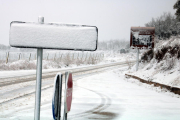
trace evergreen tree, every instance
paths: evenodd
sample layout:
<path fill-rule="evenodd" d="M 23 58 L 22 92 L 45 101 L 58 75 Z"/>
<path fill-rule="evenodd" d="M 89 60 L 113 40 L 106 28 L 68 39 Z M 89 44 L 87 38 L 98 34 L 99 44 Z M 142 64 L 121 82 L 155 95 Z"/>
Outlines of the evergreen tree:
<path fill-rule="evenodd" d="M 180 0 L 176 0 L 178 1 L 174 4 L 173 8 L 176 9 L 176 14 L 175 12 L 176 18 L 179 22 L 180 20 Z"/>

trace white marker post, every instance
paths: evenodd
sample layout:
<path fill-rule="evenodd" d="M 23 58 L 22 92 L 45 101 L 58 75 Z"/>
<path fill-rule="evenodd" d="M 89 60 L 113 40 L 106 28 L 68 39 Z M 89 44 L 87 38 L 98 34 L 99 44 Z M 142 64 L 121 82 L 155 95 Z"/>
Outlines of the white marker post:
<path fill-rule="evenodd" d="M 23 22 L 15 21 L 11 22 L 10 29 L 9 40 L 10 46 L 20 48 L 37 48 L 37 68 L 36 75 L 37 79 L 36 84 L 36 91 L 34 120 L 40 120 L 40 115 L 41 95 L 42 70 L 43 49 L 54 49 L 65 50 L 94 51 L 97 49 L 98 31 L 97 27 L 95 26 L 80 25 L 66 24 L 46 23 L 44 23 L 44 17 L 39 17 L 38 19 L 38 23 Z"/>

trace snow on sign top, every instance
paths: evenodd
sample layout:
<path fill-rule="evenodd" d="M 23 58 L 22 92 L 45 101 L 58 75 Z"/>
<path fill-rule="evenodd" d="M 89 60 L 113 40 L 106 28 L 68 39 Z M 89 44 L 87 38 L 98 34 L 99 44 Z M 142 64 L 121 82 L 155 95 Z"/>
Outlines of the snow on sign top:
<path fill-rule="evenodd" d="M 76 50 L 93 51 L 97 49 L 98 31 L 97 27 L 94 26 L 78 25 L 63 24 L 47 23 L 42 24 L 36 23 L 20 22 L 14 21 L 16 22 L 11 22 L 10 33 L 10 45 L 13 47 L 30 48 L 34 48 L 53 49 L 72 50 Z"/>

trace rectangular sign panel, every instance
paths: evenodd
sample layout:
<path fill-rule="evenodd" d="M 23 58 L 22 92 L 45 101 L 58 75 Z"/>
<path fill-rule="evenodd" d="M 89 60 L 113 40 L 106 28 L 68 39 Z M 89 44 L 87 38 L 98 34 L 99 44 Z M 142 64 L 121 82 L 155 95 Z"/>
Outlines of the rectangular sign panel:
<path fill-rule="evenodd" d="M 97 27 L 94 26 L 78 25 L 64 24 L 46 23 L 41 24 L 37 23 L 20 22 L 14 21 L 16 22 L 11 22 L 9 42 L 12 47 L 32 48 L 55 49 L 68 50 L 78 50 L 89 51 L 93 51 L 97 49 L 98 31 Z"/>
<path fill-rule="evenodd" d="M 133 47 L 144 48 L 142 47 L 147 48 L 154 48 L 154 40 L 155 28 L 153 27 L 131 27 L 130 43 L 130 46 Z"/>

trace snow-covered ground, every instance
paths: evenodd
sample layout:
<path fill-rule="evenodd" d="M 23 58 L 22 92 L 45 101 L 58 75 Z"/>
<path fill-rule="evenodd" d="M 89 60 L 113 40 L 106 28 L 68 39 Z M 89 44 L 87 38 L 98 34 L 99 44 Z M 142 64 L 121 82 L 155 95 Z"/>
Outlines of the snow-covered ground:
<path fill-rule="evenodd" d="M 151 63 L 144 63 L 140 64 L 139 69 L 136 73 L 135 69 L 135 65 L 129 70 L 130 66 L 125 67 L 114 70 L 110 70 L 105 72 L 98 72 L 95 74 L 90 76 L 74 77 L 73 99 L 71 112 L 68 115 L 69 120 L 79 119 L 77 120 L 96 119 L 121 120 L 171 120 L 179 120 L 180 116 L 180 101 L 179 103 L 180 96 L 167 91 L 167 90 L 156 87 L 142 83 L 137 80 L 130 78 L 126 78 L 124 74 L 132 74 L 140 77 L 145 79 L 169 85 L 174 82 L 175 82 L 173 86 L 179 87 L 174 79 L 178 79 L 179 68 L 178 67 L 179 63 L 177 59 L 176 65 L 171 70 L 167 71 L 157 71 L 160 69 L 157 69 L 160 64 L 155 61 L 151 60 Z M 17 85 L 12 85 L 5 87 L 0 88 L 1 93 L 3 96 L 0 101 L 0 110 L 0 119 L 5 120 L 30 120 L 34 119 L 34 109 L 35 93 L 32 92 L 35 90 L 35 81 L 29 81 L 31 82 L 21 83 Z M 48 79 L 43 82 L 42 98 L 41 103 L 41 120 L 53 120 L 51 104 L 52 100 L 53 86 L 53 80 L 48 80 Z M 136 53 L 121 54 L 110 51 L 105 54 L 104 60 L 97 64 L 103 64 L 107 63 L 125 61 L 128 63 L 128 61 L 136 59 Z M 34 75 L 36 71 L 34 70 L 20 70 L 16 71 L 0 71 L 0 79 L 4 78 L 17 76 L 30 75 Z M 43 69 L 43 73 L 60 70 L 57 67 L 53 67 L 50 69 Z M 19 94 L 18 87 L 20 87 L 26 92 L 24 97 L 16 97 L 19 96 L 23 96 L 23 94 Z M 60 69 L 65 69 L 76 68 L 76 65 L 71 65 L 67 67 L 63 67 Z M 84 67 L 87 65 L 81 65 L 78 67 Z M 5 101 L 8 99 L 13 99 L 15 100 Z M 170 83 L 169 79 L 173 80 Z M 4 93 L 8 93 L 5 96 Z M 165 61 L 163 64 L 165 65 Z"/>
<path fill-rule="evenodd" d="M 151 81 L 163 84 L 174 87 L 176 87 L 180 88 L 180 60 L 178 57 L 180 54 L 179 55 L 180 48 L 177 47 L 180 45 L 180 38 L 172 38 L 169 40 L 164 40 L 158 41 L 154 50 L 154 53 L 156 54 L 159 50 L 161 54 L 163 52 L 162 48 L 168 48 L 168 49 L 164 56 L 162 60 L 158 61 L 159 60 L 155 59 L 155 55 L 154 55 L 153 59 L 149 62 L 141 62 L 139 65 L 139 69 L 140 70 L 136 71 L 136 65 L 133 66 L 132 69 L 127 72 L 127 74 L 134 75 L 139 77 L 145 80 L 150 81 Z"/>
<path fill-rule="evenodd" d="M 136 59 L 135 55 L 137 54 L 132 52 L 125 54 L 121 54 L 116 52 L 110 51 L 108 52 L 104 52 L 105 54 L 104 59 L 100 62 L 96 64 L 82 64 L 78 66 L 75 64 L 71 64 L 68 66 L 66 66 L 61 63 L 57 64 L 56 62 L 52 61 L 43 60 L 43 67 L 44 65 L 43 73 L 46 73 L 54 71 L 63 70 L 67 70 L 73 68 L 79 68 L 88 66 L 99 65 L 106 64 L 114 62 L 118 62 L 131 61 Z M 1 70 L 0 73 L 0 78 L 16 77 L 19 76 L 35 75 L 36 74 L 36 70 L 35 69 L 25 70 L 16 70 L 16 67 L 17 67 L 29 64 L 33 64 L 35 67 L 33 68 L 36 68 L 36 60 L 30 61 L 31 62 L 24 60 L 20 60 L 18 61 L 17 61 L 7 64 L 8 67 L 14 67 L 15 69 L 13 70 Z M 61 66 L 60 68 L 57 66 Z"/>
<path fill-rule="evenodd" d="M 180 116 L 180 96 L 158 88 L 138 82 L 139 81 L 129 78 L 127 78 L 123 75 L 128 71 L 127 67 L 123 67 L 115 70 L 111 70 L 104 72 L 100 72 L 96 74 L 86 77 L 79 78 L 75 77 L 74 80 L 73 98 L 71 110 L 68 114 L 68 120 L 84 120 L 93 119 L 122 120 L 179 120 Z M 0 104 L 0 120 L 32 120 L 34 117 L 34 100 L 35 102 L 34 93 L 26 96 L 6 103 Z M 51 106 L 52 99 L 53 87 L 42 90 L 41 109 L 41 120 L 53 120 L 52 113 L 52 104 Z"/>
<path fill-rule="evenodd" d="M 163 67 L 158 65 L 160 64 L 156 63 L 151 63 L 147 64 L 147 63 L 145 64 L 141 63 L 139 67 L 139 70 L 137 71 L 135 71 L 136 65 L 133 66 L 133 69 L 128 71 L 127 74 L 134 75 L 139 77 L 145 80 L 150 81 L 151 81 L 163 84 L 174 87 L 176 87 L 180 88 L 180 72 L 179 65 L 180 61 L 178 59 L 177 65 L 178 66 L 176 66 L 172 69 L 171 70 L 163 71 L 159 69 L 158 70 L 158 66 L 159 68 Z M 160 63 L 164 63 L 166 64 L 165 60 Z"/>

